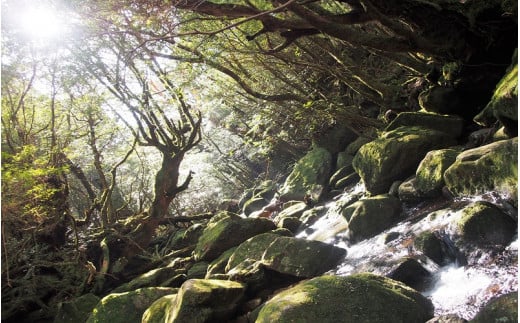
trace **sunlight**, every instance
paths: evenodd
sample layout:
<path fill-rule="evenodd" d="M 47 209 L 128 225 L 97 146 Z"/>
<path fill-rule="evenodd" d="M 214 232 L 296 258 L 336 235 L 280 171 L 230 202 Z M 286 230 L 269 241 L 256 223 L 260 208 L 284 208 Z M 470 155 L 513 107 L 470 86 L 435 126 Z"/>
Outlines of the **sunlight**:
<path fill-rule="evenodd" d="M 37 40 L 45 40 L 54 39 L 59 37 L 64 28 L 64 23 L 59 14 L 49 7 L 39 7 L 35 8 L 31 8 L 21 13 L 19 22 L 24 33 L 31 38 Z"/>

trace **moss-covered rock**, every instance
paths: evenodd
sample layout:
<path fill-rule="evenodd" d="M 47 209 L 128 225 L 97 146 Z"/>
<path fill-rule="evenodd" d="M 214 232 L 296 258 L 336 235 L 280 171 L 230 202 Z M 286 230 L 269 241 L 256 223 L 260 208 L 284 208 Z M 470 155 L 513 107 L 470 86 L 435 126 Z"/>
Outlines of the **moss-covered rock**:
<path fill-rule="evenodd" d="M 340 190 L 345 188 L 356 183 L 360 181 L 360 176 L 356 173 L 355 172 L 341 178 L 335 182 L 334 187 L 334 189 Z"/>
<path fill-rule="evenodd" d="M 432 274 L 422 266 L 416 259 L 409 257 L 405 257 L 395 266 L 387 276 L 388 277 L 397 281 L 399 281 L 416 290 L 420 291 L 424 291 L 429 285 Z"/>
<path fill-rule="evenodd" d="M 138 276 L 129 282 L 122 285 L 113 290 L 113 293 L 121 293 L 135 290 L 140 288 L 147 287 L 154 287 L 163 286 L 173 277 L 177 275 L 186 273 L 184 269 L 177 269 L 170 267 L 162 267 L 150 271 Z"/>
<path fill-rule="evenodd" d="M 170 238 L 167 247 L 172 250 L 177 250 L 185 248 L 192 245 L 196 244 L 204 229 L 204 226 L 201 224 L 195 224 L 186 229 L 181 229 L 175 232 Z"/>
<path fill-rule="evenodd" d="M 267 268 L 276 272 L 304 278 L 311 277 L 321 274 L 328 270 L 332 269 L 345 255 L 345 250 L 322 242 L 282 236 L 266 233 L 249 239 L 238 247 L 230 258 L 226 270 L 228 271 L 247 260 L 251 260 L 260 262 Z"/>
<path fill-rule="evenodd" d="M 234 214 L 228 213 L 222 213 L 216 218 L 209 222 L 198 242 L 194 252 L 195 259 L 200 260 L 211 261 L 215 259 L 227 250 L 238 245 L 253 236 L 272 230 L 276 228 L 275 224 L 271 220 L 260 218 L 242 218 Z"/>
<path fill-rule="evenodd" d="M 450 166 L 444 173 L 444 180 L 450 192 L 456 196 L 464 196 L 492 191 L 497 191 L 508 195 L 512 200 L 517 201 L 518 153 L 518 138 L 499 141 L 480 147 L 464 151 L 457 156 L 455 163 Z"/>
<path fill-rule="evenodd" d="M 484 126 L 491 126 L 498 119 L 505 128 L 505 132 L 511 136 L 517 136 L 518 118 L 518 66 L 515 59 L 514 64 L 510 67 L 505 75 L 498 84 L 492 98 L 483 111 L 474 118 L 474 121 Z"/>
<path fill-rule="evenodd" d="M 142 288 L 130 292 L 109 294 L 102 299 L 92 311 L 86 322 L 90 323 L 105 322 L 116 323 L 139 322 L 146 309 L 156 300 L 165 295 L 177 293 L 177 289 L 173 288 L 157 287 L 151 287 L 147 288 Z"/>
<path fill-rule="evenodd" d="M 518 322 L 518 292 L 514 292 L 498 297 L 488 302 L 470 322 L 475 323 L 509 323 Z"/>
<path fill-rule="evenodd" d="M 443 315 L 435 317 L 427 321 L 426 323 L 464 323 L 468 322 L 468 321 L 453 314 L 446 314 L 448 315 Z"/>
<path fill-rule="evenodd" d="M 253 197 L 245 202 L 242 211 L 244 214 L 249 215 L 255 211 L 259 210 L 267 204 L 268 200 L 265 199 L 261 197 Z"/>
<path fill-rule="evenodd" d="M 336 124 L 320 134 L 321 135 L 313 140 L 313 144 L 320 147 L 327 149 L 330 153 L 335 154 L 340 152 L 344 150 L 347 146 L 359 136 L 349 128 L 341 125 L 340 124 Z"/>
<path fill-rule="evenodd" d="M 351 168 L 353 157 L 354 159 L 354 155 L 350 154 L 346 151 L 345 151 L 338 153 L 336 164 L 336 172 L 341 168 L 350 166 Z"/>
<path fill-rule="evenodd" d="M 305 194 L 317 192 L 316 198 L 319 196 L 327 184 L 331 171 L 332 159 L 332 155 L 327 149 L 319 147 L 315 147 L 298 161 L 289 175 L 280 191 L 281 197 L 287 200 L 293 199 L 298 200 L 302 200 Z"/>
<path fill-rule="evenodd" d="M 511 241 L 516 232 L 517 224 L 511 217 L 504 213 L 496 206 L 488 202 L 478 201 L 466 207 L 461 211 L 462 215 L 458 222 L 458 227 L 462 236 L 465 240 L 484 245 L 506 245 Z"/>
<path fill-rule="evenodd" d="M 439 265 L 445 265 L 456 259 L 450 253 L 445 243 L 440 238 L 438 234 L 429 231 L 425 231 L 419 235 L 414 239 L 414 247 L 425 255 Z"/>
<path fill-rule="evenodd" d="M 376 138 L 376 134 L 375 133 L 371 133 L 368 135 L 363 135 L 359 137 L 354 141 L 350 144 L 349 144 L 345 150 L 346 153 L 352 156 L 355 156 L 359 149 L 364 145 L 372 141 Z"/>
<path fill-rule="evenodd" d="M 473 118 L 478 111 L 472 109 L 465 104 L 465 99 L 466 99 L 461 91 L 454 87 L 448 86 L 434 86 L 422 92 L 419 96 L 419 104 L 423 111 L 438 114 L 445 114 L 461 116 L 470 120 Z"/>
<path fill-rule="evenodd" d="M 402 208 L 400 200 L 392 196 L 386 195 L 380 195 L 360 200 L 348 206 L 342 213 L 344 217 L 348 220 L 349 236 L 352 241 L 359 241 L 374 236 L 388 228 L 399 220 Z"/>
<path fill-rule="evenodd" d="M 54 323 L 72 323 L 83 322 L 85 318 L 89 316 L 92 311 L 96 306 L 100 300 L 100 298 L 93 294 L 89 293 L 81 296 L 70 301 L 59 304 L 57 315 L 55 316 Z"/>
<path fill-rule="evenodd" d="M 197 262 L 190 267 L 187 272 L 187 279 L 205 278 L 209 265 L 209 263 L 204 261 L 200 261 L 202 262 Z"/>
<path fill-rule="evenodd" d="M 439 150 L 435 150 L 428 152 L 417 168 L 415 186 L 421 195 L 427 197 L 432 197 L 441 193 L 441 189 L 445 185 L 443 176 L 446 169 L 454 163 L 458 154 L 460 153 L 460 150 L 454 149 L 443 149 Z"/>
<path fill-rule="evenodd" d="M 417 167 L 428 151 L 448 147 L 455 144 L 455 140 L 449 135 L 443 132 L 424 128 L 414 127 L 401 127 L 396 129 L 382 134 L 381 137 L 361 147 L 354 158 L 353 163 L 354 168 L 363 181 L 368 192 L 375 195 L 378 194 L 387 193 L 393 182 L 397 180 L 402 180 L 413 174 L 416 171 Z"/>
<path fill-rule="evenodd" d="M 302 223 L 299 219 L 298 217 L 284 217 L 279 221 L 277 225 L 278 227 L 288 229 L 291 233 L 296 234 Z"/>
<path fill-rule="evenodd" d="M 463 131 L 465 122 L 462 118 L 457 116 L 441 115 L 429 113 L 417 112 L 402 112 L 386 127 L 385 131 L 390 131 L 403 126 L 415 126 L 435 130 L 449 134 L 451 137 L 456 138 L 460 137 Z"/>
<path fill-rule="evenodd" d="M 227 264 L 229 259 L 235 250 L 237 248 L 235 247 L 229 249 L 223 253 L 216 259 L 209 264 L 205 278 L 207 279 L 211 279 L 214 275 L 220 274 L 224 274 L 225 272 L 225 268 Z"/>
<path fill-rule="evenodd" d="M 347 277 L 331 276 L 325 276 L 317 277 L 301 283 L 276 295 L 255 312 L 257 323 L 268 322 L 282 323 L 287 322 L 311 323 L 344 322 L 372 323 L 385 322 L 425 322 L 433 316 L 433 307 L 430 301 L 416 291 L 396 281 L 383 277 L 370 274 L 356 274 Z"/>
<path fill-rule="evenodd" d="M 235 311 L 242 299 L 245 291 L 245 286 L 238 282 L 218 280 L 196 279 L 192 279 L 185 282 L 181 287 L 175 297 L 169 297 L 161 299 L 150 307 L 142 317 L 142 322 L 150 323 L 161 322 L 169 323 L 174 322 L 215 322 L 228 320 Z"/>
<path fill-rule="evenodd" d="M 292 217 L 299 218 L 308 207 L 304 202 L 296 202 L 290 206 L 283 209 L 275 218 L 275 222 L 287 217 Z"/>
<path fill-rule="evenodd" d="M 399 184 L 397 191 L 397 195 L 401 201 L 406 202 L 416 202 L 421 200 L 426 197 L 421 194 L 418 189 L 416 183 L 417 181 L 415 176 L 406 180 Z M 389 194 L 392 195 L 394 187 L 392 186 L 390 190 Z"/>
<path fill-rule="evenodd" d="M 354 169 L 351 164 L 350 165 L 344 166 L 338 169 L 331 177 L 329 181 L 329 185 L 330 187 L 334 187 L 337 182 L 337 181 L 354 172 Z"/>

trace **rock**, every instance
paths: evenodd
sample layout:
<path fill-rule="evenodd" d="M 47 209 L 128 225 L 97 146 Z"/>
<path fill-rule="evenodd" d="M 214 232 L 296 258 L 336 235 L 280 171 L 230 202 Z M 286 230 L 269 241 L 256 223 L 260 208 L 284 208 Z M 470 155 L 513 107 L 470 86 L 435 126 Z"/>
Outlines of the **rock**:
<path fill-rule="evenodd" d="M 401 201 L 406 202 L 417 202 L 425 198 L 419 191 L 417 187 L 416 181 L 416 177 L 414 175 L 413 177 L 403 182 L 399 185 L 397 195 Z M 390 192 L 392 191 L 391 189 Z"/>
<path fill-rule="evenodd" d="M 188 271 L 187 274 L 187 279 L 205 278 L 209 266 L 208 262 L 201 261 L 203 262 L 198 262 L 194 264 L 193 265 Z"/>
<path fill-rule="evenodd" d="M 223 253 L 216 259 L 209 264 L 206 274 L 205 279 L 209 279 L 213 278 L 214 275 L 219 274 L 224 274 L 225 272 L 225 268 L 227 264 L 229 259 L 235 250 L 237 248 L 235 247 L 229 249 Z"/>
<path fill-rule="evenodd" d="M 449 315 L 443 315 L 435 317 L 427 321 L 426 323 L 464 323 L 468 322 L 468 321 L 457 316 L 448 314 Z"/>
<path fill-rule="evenodd" d="M 464 129 L 465 121 L 461 118 L 457 116 L 441 115 L 429 113 L 417 112 L 401 112 L 385 129 L 385 131 L 390 131 L 406 125 L 408 127 L 415 126 L 435 130 L 449 134 L 451 138 L 456 138 L 460 137 Z"/>
<path fill-rule="evenodd" d="M 304 211 L 301 217 L 300 218 L 300 222 L 301 220 L 303 226 L 307 227 L 311 225 L 322 216 L 327 212 L 327 208 L 323 206 L 318 206 L 308 210 Z"/>
<path fill-rule="evenodd" d="M 345 189 L 345 188 L 358 182 L 359 182 L 360 178 L 360 176 L 356 173 L 352 173 L 338 180 L 335 184 L 334 188 L 339 190 L 341 189 Z"/>
<path fill-rule="evenodd" d="M 313 145 L 327 149 L 331 154 L 336 154 L 342 151 L 352 142 L 359 136 L 349 128 L 341 125 L 337 124 L 328 129 L 323 134 L 323 132 L 313 140 Z"/>
<path fill-rule="evenodd" d="M 349 175 L 354 172 L 354 170 L 351 164 L 350 165 L 344 166 L 338 169 L 331 177 L 329 181 L 329 186 L 334 188 L 337 182 L 338 181 L 348 175 Z"/>
<path fill-rule="evenodd" d="M 498 84 L 491 100 L 483 110 L 483 111 L 474 118 L 475 122 L 483 126 L 488 127 L 492 126 L 496 119 L 504 126 L 506 134 L 507 134 L 511 137 L 517 136 L 518 118 L 518 66 L 515 60 L 512 66 L 510 66 L 506 74 Z"/>
<path fill-rule="evenodd" d="M 245 286 L 240 283 L 231 281 L 200 279 L 192 279 L 185 282 L 181 287 L 175 297 L 171 296 L 163 298 L 151 305 L 142 316 L 142 323 L 152 323 L 195 322 L 217 322 L 227 321 L 236 310 L 243 297 L 245 290 Z"/>
<path fill-rule="evenodd" d="M 296 234 L 302 223 L 297 217 L 284 217 L 278 223 L 278 227 L 288 229 L 291 233 Z"/>
<path fill-rule="evenodd" d="M 285 274 L 303 278 L 313 277 L 333 268 L 345 255 L 345 250 L 322 242 L 282 236 L 266 233 L 252 238 L 241 244 L 230 258 L 226 270 L 227 272 L 244 261 L 249 260 L 257 261 L 270 270 Z"/>
<path fill-rule="evenodd" d="M 354 157 L 354 155 L 347 153 L 349 152 L 343 151 L 338 154 L 336 165 L 336 172 L 341 168 L 350 166 L 351 168 L 352 161 Z"/>
<path fill-rule="evenodd" d="M 355 156 L 359 149 L 364 145 L 372 141 L 373 141 L 376 136 L 375 133 L 365 136 L 361 136 L 357 138 L 357 139 L 350 144 L 349 144 L 345 150 L 346 153 L 350 155 Z"/>
<path fill-rule="evenodd" d="M 172 250 L 179 250 L 187 247 L 196 244 L 204 229 L 204 226 L 201 224 L 195 224 L 186 229 L 180 229 L 173 234 L 168 243 L 168 247 Z"/>
<path fill-rule="evenodd" d="M 326 148 L 315 147 L 298 161 L 294 167 L 291 173 L 286 180 L 280 191 L 281 198 L 285 200 L 303 200 L 304 195 L 311 192 L 317 192 L 317 196 L 313 196 L 314 199 L 317 199 L 326 186 L 331 172 L 332 159 L 332 155 Z"/>
<path fill-rule="evenodd" d="M 443 176 L 446 169 L 454 163 L 460 151 L 456 149 L 443 149 L 437 150 L 429 151 L 420 163 L 417 169 L 416 174 L 415 186 L 421 197 L 434 197 L 441 194 L 441 189 L 445 184 Z"/>
<path fill-rule="evenodd" d="M 414 240 L 414 247 L 421 252 L 426 256 L 439 265 L 445 265 L 455 260 L 456 259 L 444 241 L 440 238 L 440 234 L 433 232 L 426 231 L 418 235 Z"/>
<path fill-rule="evenodd" d="M 467 109 L 462 96 L 456 88 L 445 86 L 433 86 L 419 95 L 419 105 L 423 110 L 431 113 L 467 116 L 464 110 Z"/>
<path fill-rule="evenodd" d="M 397 281 L 399 281 L 416 290 L 420 291 L 424 291 L 428 287 L 430 280 L 432 276 L 430 272 L 423 267 L 416 259 L 406 257 L 401 260 L 401 262 L 386 276 Z"/>
<path fill-rule="evenodd" d="M 353 163 L 353 167 L 360 176 L 364 183 L 367 191 L 374 195 L 387 193 L 393 182 L 397 180 L 402 180 L 410 176 L 416 171 L 417 167 L 428 151 L 443 148 L 455 144 L 455 140 L 450 136 L 445 133 L 429 129 L 416 127 L 401 127 L 396 129 L 382 134 L 381 137 L 373 141 L 362 146 L 354 158 Z"/>
<path fill-rule="evenodd" d="M 242 218 L 237 215 L 230 213 L 222 213 L 213 217 L 209 222 L 198 242 L 193 254 L 194 254 L 195 260 L 200 261 L 200 260 L 211 261 L 217 258 L 225 251 L 238 245 L 253 236 L 272 230 L 276 228 L 275 224 L 271 220 L 260 218 Z"/>
<path fill-rule="evenodd" d="M 500 296 L 492 300 L 486 304 L 470 322 L 475 323 L 509 323 L 518 322 L 518 292 L 516 291 L 511 293 Z"/>
<path fill-rule="evenodd" d="M 425 322 L 433 316 L 433 306 L 429 300 L 416 291 L 399 282 L 383 277 L 367 273 L 363 274 L 355 274 L 347 277 L 333 276 L 321 276 L 300 283 L 276 295 L 253 313 L 253 317 L 257 323 L 312 322 L 326 323 L 331 322 L 384 323 L 389 322 Z"/>
<path fill-rule="evenodd" d="M 139 322 L 146 309 L 156 300 L 165 295 L 177 293 L 177 288 L 153 287 L 148 287 L 135 290 L 130 292 L 109 294 L 102 299 L 92 311 L 86 322 L 90 323 L 101 322 L 120 323 L 135 322 Z"/>
<path fill-rule="evenodd" d="M 402 208 L 400 200 L 394 197 L 387 195 L 380 195 L 360 200 L 352 204 L 345 209 L 342 214 L 348 220 L 349 234 L 350 241 L 360 241 L 371 237 L 387 229 L 399 220 Z"/>
<path fill-rule="evenodd" d="M 253 213 L 255 211 L 257 211 L 261 209 L 268 203 L 268 201 L 261 197 L 255 197 L 246 201 L 244 204 L 242 211 L 244 214 L 249 215 Z"/>
<path fill-rule="evenodd" d="M 518 152 L 518 138 L 499 141 L 480 147 L 464 151 L 457 156 L 455 163 L 450 166 L 444 173 L 444 180 L 451 193 L 456 196 L 465 196 L 492 191 L 496 191 L 505 194 L 513 200 L 517 202 Z"/>
<path fill-rule="evenodd" d="M 121 293 L 135 290 L 140 288 L 147 287 L 155 287 L 164 286 L 173 277 L 185 273 L 185 269 L 177 269 L 170 267 L 162 267 L 150 271 L 138 276 L 129 282 L 122 285 L 116 288 L 111 292 L 116 293 Z"/>
<path fill-rule="evenodd" d="M 100 300 L 100 298 L 94 294 L 88 293 L 72 300 L 64 303 L 60 303 L 58 307 L 58 311 L 54 319 L 54 323 L 75 323 L 84 321 L 96 306 Z"/>
<path fill-rule="evenodd" d="M 308 207 L 304 202 L 302 202 L 298 201 L 290 206 L 283 209 L 275 218 L 275 222 L 287 217 L 298 218 L 299 218 Z"/>
<path fill-rule="evenodd" d="M 506 245 L 511 242 L 513 237 L 516 233 L 517 223 L 511 217 L 504 213 L 496 206 L 488 202 L 478 201 L 466 207 L 461 211 L 462 215 L 457 225 L 464 239 L 482 245 Z"/>

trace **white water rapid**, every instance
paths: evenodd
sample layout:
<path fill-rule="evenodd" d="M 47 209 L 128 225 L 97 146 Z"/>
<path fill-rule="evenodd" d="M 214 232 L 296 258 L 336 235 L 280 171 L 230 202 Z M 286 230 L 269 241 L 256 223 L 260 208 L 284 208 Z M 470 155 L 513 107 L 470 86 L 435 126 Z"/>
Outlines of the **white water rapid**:
<path fill-rule="evenodd" d="M 403 216 L 404 220 L 378 235 L 355 244 L 350 244 L 348 240 L 348 225 L 346 219 L 337 211 L 340 200 L 351 199 L 354 194 L 360 194 L 360 187 L 358 186 L 336 200 L 325 205 L 327 211 L 312 225 L 298 234 L 298 237 L 330 243 L 347 250 L 346 256 L 340 265 L 329 273 L 344 276 L 360 272 L 370 272 L 386 276 L 405 257 L 410 257 L 418 261 L 432 275 L 427 285 L 421 292 L 431 300 L 435 307 L 435 315 L 455 314 L 462 318 L 469 320 L 473 318 L 481 307 L 494 297 L 518 290 L 518 241 L 517 237 L 508 247 L 479 248 L 461 241 L 455 224 L 460 216 L 459 210 L 468 203 L 478 200 L 486 200 L 500 206 L 503 202 L 497 194 L 491 193 L 468 199 L 449 202 L 445 200 L 441 202 L 437 201 L 424 202 L 418 206 L 405 208 Z M 452 263 L 440 266 L 416 250 L 413 243 L 415 237 L 426 231 L 437 232 L 453 247 L 460 257 Z M 508 208 L 508 213 L 515 213 L 514 208 Z M 510 216 L 517 217 L 517 213 Z"/>

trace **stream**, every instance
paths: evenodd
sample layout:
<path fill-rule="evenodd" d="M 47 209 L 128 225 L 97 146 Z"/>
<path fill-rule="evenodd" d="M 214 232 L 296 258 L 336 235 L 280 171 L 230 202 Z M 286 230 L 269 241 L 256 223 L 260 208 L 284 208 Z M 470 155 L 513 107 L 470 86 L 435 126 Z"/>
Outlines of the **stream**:
<path fill-rule="evenodd" d="M 370 272 L 387 276 L 403 258 L 410 257 L 418 261 L 431 275 L 426 286 L 419 291 L 431 300 L 435 308 L 435 315 L 454 314 L 469 321 L 475 316 L 481 307 L 494 297 L 518 290 L 518 236 L 507 247 L 496 247 L 482 248 L 467 243 L 460 238 L 456 229 L 456 223 L 464 206 L 474 201 L 485 200 L 502 207 L 510 216 L 517 218 L 516 209 L 510 207 L 499 194 L 492 192 L 477 196 L 449 201 L 426 201 L 414 206 L 404 206 L 403 211 L 403 220 L 394 226 L 371 238 L 352 244 L 348 241 L 348 227 L 346 219 L 337 211 L 337 202 L 350 199 L 363 193 L 363 187 L 359 185 L 325 205 L 327 211 L 315 222 L 297 235 L 298 237 L 326 242 L 348 250 L 345 258 L 330 274 L 345 276 L 361 272 Z M 426 231 L 437 232 L 450 247 L 454 260 L 450 263 L 440 266 L 415 249 L 413 242 L 415 237 Z"/>

